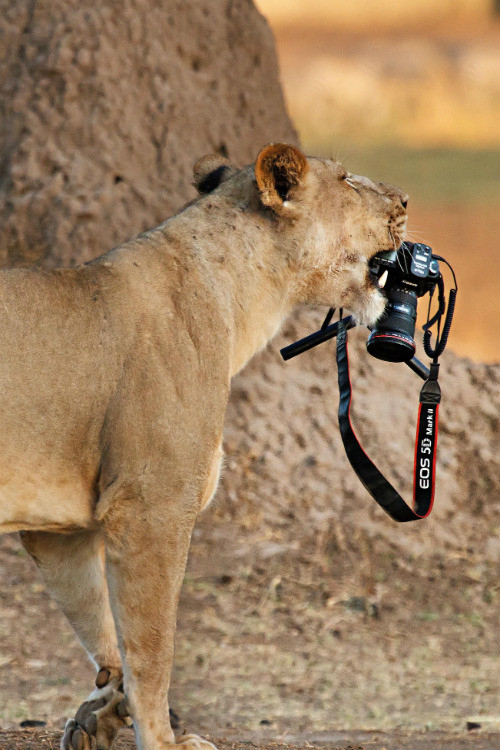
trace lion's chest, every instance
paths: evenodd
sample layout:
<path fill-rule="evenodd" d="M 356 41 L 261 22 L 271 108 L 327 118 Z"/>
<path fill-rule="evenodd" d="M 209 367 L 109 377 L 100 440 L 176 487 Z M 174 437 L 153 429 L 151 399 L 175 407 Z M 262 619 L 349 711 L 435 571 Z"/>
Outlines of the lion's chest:
<path fill-rule="evenodd" d="M 13 464 L 0 460 L 0 532 L 32 529 L 45 530 L 67 530 L 90 527 L 93 523 L 92 514 L 93 502 L 91 486 L 74 467 L 64 466 L 59 462 L 34 456 L 28 451 Z"/>

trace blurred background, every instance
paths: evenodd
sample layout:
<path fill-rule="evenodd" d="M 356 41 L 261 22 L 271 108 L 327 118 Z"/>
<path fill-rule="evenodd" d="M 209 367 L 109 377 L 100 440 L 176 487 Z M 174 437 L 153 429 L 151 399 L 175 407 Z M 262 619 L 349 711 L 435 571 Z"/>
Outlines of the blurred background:
<path fill-rule="evenodd" d="M 450 343 L 455 352 L 477 360 L 500 362 L 500 337 L 496 328 L 500 308 L 500 0 L 414 0 L 410 3 L 389 0 L 367 3 L 362 0 L 257 0 L 257 5 L 269 21 L 275 33 L 288 108 L 307 153 L 337 159 L 351 171 L 402 186 L 409 194 L 409 236 L 427 243 L 451 262 L 458 276 L 459 296 Z"/>

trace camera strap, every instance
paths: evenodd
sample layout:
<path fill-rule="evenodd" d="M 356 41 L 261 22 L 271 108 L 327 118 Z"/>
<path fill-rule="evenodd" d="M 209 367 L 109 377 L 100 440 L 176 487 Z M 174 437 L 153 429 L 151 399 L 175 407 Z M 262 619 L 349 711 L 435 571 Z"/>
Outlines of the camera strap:
<path fill-rule="evenodd" d="M 413 508 L 409 506 L 396 490 L 385 478 L 364 451 L 355 434 L 351 423 L 350 412 L 352 394 L 349 370 L 347 339 L 347 328 L 341 319 L 337 325 L 337 353 L 338 379 L 340 395 L 338 416 L 340 431 L 345 450 L 352 467 L 362 483 L 375 500 L 391 518 L 399 522 L 405 522 L 422 519 L 429 515 L 432 509 L 434 494 L 436 453 L 438 429 L 438 412 L 441 395 L 438 380 L 439 365 L 436 361 L 431 364 L 429 376 L 421 389 L 417 425 L 414 468 L 413 497 Z"/>

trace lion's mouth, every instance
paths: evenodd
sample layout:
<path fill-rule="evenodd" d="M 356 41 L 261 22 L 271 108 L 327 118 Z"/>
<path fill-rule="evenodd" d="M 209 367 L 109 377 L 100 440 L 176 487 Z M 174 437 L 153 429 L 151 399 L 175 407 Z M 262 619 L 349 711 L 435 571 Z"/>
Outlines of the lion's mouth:
<path fill-rule="evenodd" d="M 371 286 L 379 290 L 383 290 L 386 284 L 388 276 L 388 272 L 387 269 L 385 270 L 379 275 L 370 269 L 369 269 L 368 273 L 369 279 Z"/>

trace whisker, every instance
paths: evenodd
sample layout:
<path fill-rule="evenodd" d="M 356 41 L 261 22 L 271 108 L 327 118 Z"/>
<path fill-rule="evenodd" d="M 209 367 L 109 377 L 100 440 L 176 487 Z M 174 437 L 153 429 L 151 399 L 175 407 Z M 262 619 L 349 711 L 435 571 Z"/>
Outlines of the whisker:
<path fill-rule="evenodd" d="M 407 236 L 413 238 L 413 241 L 425 242 L 425 240 L 422 236 L 421 232 L 425 232 L 425 228 L 415 224 L 411 221 L 407 230 Z"/>
<path fill-rule="evenodd" d="M 397 253 L 398 248 L 396 246 L 396 242 L 392 232 L 390 228 L 389 229 L 389 234 L 391 239 L 393 243 L 393 246 L 396 253 L 396 259 L 398 264 L 400 268 L 404 274 L 405 270 L 402 265 L 400 260 L 399 253 Z"/>

